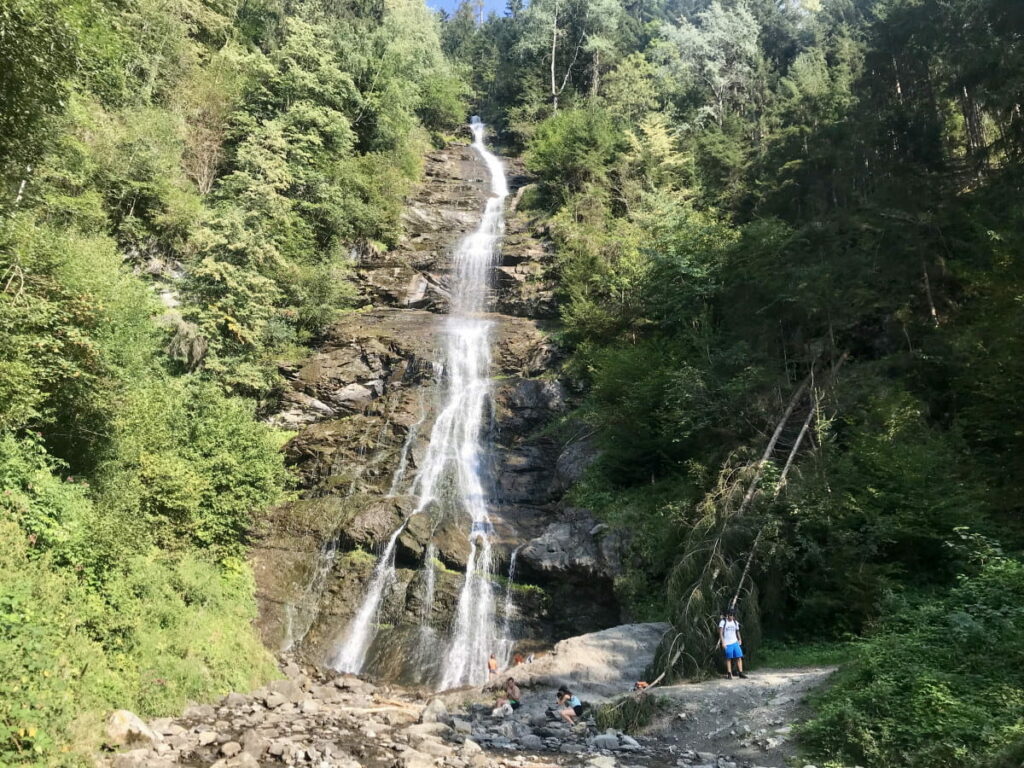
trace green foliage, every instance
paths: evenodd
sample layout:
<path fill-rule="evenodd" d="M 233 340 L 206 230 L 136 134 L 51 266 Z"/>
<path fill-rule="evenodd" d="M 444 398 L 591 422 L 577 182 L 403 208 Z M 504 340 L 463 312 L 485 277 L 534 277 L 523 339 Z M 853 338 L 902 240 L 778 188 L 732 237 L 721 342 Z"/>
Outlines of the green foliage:
<path fill-rule="evenodd" d="M 253 615 L 251 578 L 243 572 L 230 573 L 193 555 L 172 559 L 155 554 L 128 554 L 101 593 L 86 587 L 73 572 L 57 566 L 46 553 L 27 543 L 22 530 L 5 516 L 0 522 L 0 725 L 0 759 L 6 764 L 84 765 L 102 732 L 100 722 L 105 709 L 127 707 L 147 716 L 179 709 L 189 700 L 257 685 L 272 674 L 273 664 L 250 628 Z"/>
<path fill-rule="evenodd" d="M 225 397 L 217 387 L 196 380 L 158 380 L 130 392 L 112 425 L 113 437 L 108 460 L 102 464 L 100 494 L 112 508 L 123 507 L 126 515 L 133 509 L 144 513 L 155 537 L 168 547 L 185 545 L 210 550 L 221 558 L 242 555 L 254 510 L 259 510 L 281 500 L 286 477 L 272 432 L 254 421 L 251 406 L 241 399 Z"/>
<path fill-rule="evenodd" d="M 555 200 L 563 203 L 570 194 L 582 191 L 590 182 L 602 183 L 607 177 L 608 166 L 615 160 L 621 140 L 614 129 L 611 115 L 602 108 L 595 106 L 585 109 L 577 109 L 561 111 L 539 125 L 532 139 L 526 158 L 527 167 L 540 177 Z"/>
<path fill-rule="evenodd" d="M 634 734 L 649 724 L 665 706 L 665 701 L 656 695 L 641 693 L 618 698 L 596 708 L 595 719 L 598 728 L 603 729 L 609 728 Z"/>
<path fill-rule="evenodd" d="M 8 196 L 26 174 L 41 146 L 45 143 L 52 119 L 62 111 L 68 88 L 67 78 L 73 73 L 81 40 L 73 19 L 81 4 L 64 2 L 60 0 L 18 0 L 5 3 L 0 12 L 0 61 L 4 62 L 0 78 L 0 173 L 5 184 L 3 208 L 10 204 Z"/>
<path fill-rule="evenodd" d="M 465 119 L 466 83 L 442 53 L 437 19 L 419 0 L 390 0 L 386 5 L 311 3 L 285 7 L 274 0 L 141 0 L 53 3 L 46 0 L 13 0 L 0 10 L 0 418 L 0 764 L 77 764 L 95 747 L 104 710 L 124 706 L 145 715 L 170 714 L 188 701 L 256 686 L 272 672 L 268 656 L 255 637 L 253 583 L 244 559 L 251 529 L 268 507 L 285 499 L 289 480 L 280 452 L 282 437 L 256 419 L 257 400 L 279 388 L 278 361 L 303 357 L 306 344 L 362 299 L 351 274 L 351 251 L 366 241 L 393 245 L 399 239 L 402 198 L 418 177 L 430 134 L 451 130 Z"/>
<path fill-rule="evenodd" d="M 990 766 L 1008 758 L 1021 740 L 1020 723 L 1024 716 L 1023 679 L 1018 666 L 1010 661 L 1024 649 L 1024 570 L 1019 562 L 999 557 L 985 565 L 976 575 L 964 578 L 946 597 L 926 602 L 920 606 L 895 609 L 872 638 L 861 645 L 854 662 L 840 672 L 834 685 L 815 700 L 816 717 L 801 729 L 801 738 L 817 756 L 867 766 L 946 766 L 958 768 Z"/>
<path fill-rule="evenodd" d="M 22 213 L 0 224 L 0 261 L 5 289 L 0 294 L 0 429 L 19 429 L 29 425 L 45 428 L 59 422 L 63 427 L 53 438 L 63 454 L 87 445 L 95 446 L 95 435 L 101 433 L 111 399 L 121 377 L 134 375 L 146 361 L 158 334 L 149 319 L 153 306 L 144 286 L 127 272 L 111 240 L 102 236 L 63 232 Z"/>
<path fill-rule="evenodd" d="M 746 665 L 752 668 L 780 669 L 806 667 L 837 666 L 849 663 L 856 657 L 858 645 L 855 641 L 839 641 L 821 642 L 810 640 L 806 641 L 785 643 L 776 641 L 766 641 L 753 658 L 746 661 Z"/>

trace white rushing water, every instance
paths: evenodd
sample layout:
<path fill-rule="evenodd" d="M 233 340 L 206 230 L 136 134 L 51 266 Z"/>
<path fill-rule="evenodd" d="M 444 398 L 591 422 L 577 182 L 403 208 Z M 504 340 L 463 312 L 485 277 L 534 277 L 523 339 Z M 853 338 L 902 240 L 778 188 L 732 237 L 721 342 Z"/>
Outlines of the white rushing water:
<path fill-rule="evenodd" d="M 511 662 L 513 651 L 513 622 L 516 612 L 513 589 L 515 581 L 518 554 L 523 545 L 521 545 L 512 551 L 510 558 L 503 608 L 503 624 L 501 634 L 500 652 L 497 656 L 502 667 L 507 667 Z"/>
<path fill-rule="evenodd" d="M 474 138 L 473 147 L 487 165 L 491 178 L 491 193 L 478 228 L 461 242 L 455 254 L 450 313 L 444 320 L 442 331 L 445 339 L 445 378 L 440 410 L 431 429 L 430 439 L 410 492 L 418 498 L 411 515 L 451 516 L 468 520 L 471 548 L 439 687 L 443 688 L 486 681 L 488 654 L 500 651 L 503 643 L 495 621 L 495 586 L 493 582 L 492 529 L 483 479 L 483 421 L 490 392 L 491 334 L 493 323 L 484 315 L 492 270 L 504 225 L 504 206 L 508 191 L 503 165 L 483 144 L 484 125 L 475 118 L 471 126 Z M 375 620 L 390 584 L 395 580 L 395 548 L 408 519 L 392 534 L 377 563 L 361 605 L 336 650 L 330 665 L 340 671 L 361 672 L 375 633 Z"/>

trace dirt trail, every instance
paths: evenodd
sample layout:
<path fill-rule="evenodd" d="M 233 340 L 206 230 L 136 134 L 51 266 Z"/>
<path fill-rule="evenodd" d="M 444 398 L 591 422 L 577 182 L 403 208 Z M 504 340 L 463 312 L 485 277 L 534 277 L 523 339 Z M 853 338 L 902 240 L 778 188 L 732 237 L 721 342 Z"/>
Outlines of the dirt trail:
<path fill-rule="evenodd" d="M 790 737 L 793 725 L 806 716 L 805 699 L 809 692 L 825 684 L 835 667 L 814 667 L 794 669 L 762 670 L 751 673 L 747 680 L 716 678 L 700 682 L 661 687 L 654 692 L 665 700 L 666 712 L 637 737 L 663 754 L 672 754 L 672 747 L 681 755 L 687 751 L 732 756 L 743 763 L 781 768 L 796 753 Z"/>

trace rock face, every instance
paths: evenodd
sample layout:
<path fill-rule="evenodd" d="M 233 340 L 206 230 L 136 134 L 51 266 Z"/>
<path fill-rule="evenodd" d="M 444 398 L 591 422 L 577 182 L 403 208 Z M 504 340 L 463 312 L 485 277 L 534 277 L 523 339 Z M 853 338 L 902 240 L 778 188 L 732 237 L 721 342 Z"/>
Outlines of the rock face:
<path fill-rule="evenodd" d="M 253 560 L 260 606 L 259 627 L 269 647 L 290 650 L 311 663 L 325 663 L 360 604 L 381 549 L 416 504 L 412 486 L 429 439 L 445 369 L 440 316 L 448 307 L 453 251 L 459 240 L 476 226 L 489 193 L 487 170 L 468 145 L 455 145 L 427 156 L 425 181 L 409 201 L 403 218 L 406 233 L 398 248 L 385 253 L 366 246 L 359 253 L 355 271 L 368 306 L 343 316 L 325 335 L 317 351 L 301 364 L 283 370 L 288 384 L 269 423 L 298 432 L 286 447 L 287 461 L 298 473 L 301 497 L 258 520 Z M 545 429 L 574 405 L 569 389 L 553 375 L 561 354 L 550 335 L 557 312 L 551 275 L 551 248 L 534 222 L 514 209 L 521 195 L 513 195 L 492 287 L 492 390 L 487 441 L 492 447 L 485 476 L 499 555 L 495 589 L 506 591 L 515 614 L 508 617 L 523 650 L 544 647 L 563 637 L 616 624 L 620 616 L 611 585 L 618 570 L 621 542 L 584 510 L 563 508 L 561 497 L 597 454 L 592 442 L 577 429 L 554 431 Z M 455 516 L 432 527 L 426 515 L 415 517 L 396 542 L 396 574 L 386 593 L 366 672 L 405 683 L 424 683 L 442 653 L 469 554 L 468 521 Z M 517 548 L 522 570 L 514 588 L 499 582 Z M 508 177 L 513 191 L 530 181 L 511 163 Z M 409 655 L 411 637 L 430 653 Z"/>

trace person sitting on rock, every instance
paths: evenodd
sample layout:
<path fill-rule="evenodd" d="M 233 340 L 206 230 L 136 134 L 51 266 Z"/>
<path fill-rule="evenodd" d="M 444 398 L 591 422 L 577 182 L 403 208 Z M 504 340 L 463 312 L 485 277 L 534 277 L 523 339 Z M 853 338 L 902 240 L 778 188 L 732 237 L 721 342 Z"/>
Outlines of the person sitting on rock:
<path fill-rule="evenodd" d="M 504 696 L 498 698 L 495 709 L 492 712 L 492 716 L 506 716 L 510 715 L 521 706 L 521 691 L 514 678 L 510 677 L 505 681 L 504 688 Z"/>
<path fill-rule="evenodd" d="M 578 697 L 572 693 L 569 689 L 563 687 L 559 689 L 557 696 L 560 717 L 570 725 L 575 725 L 576 719 L 582 715 L 583 708 L 582 703 Z"/>

